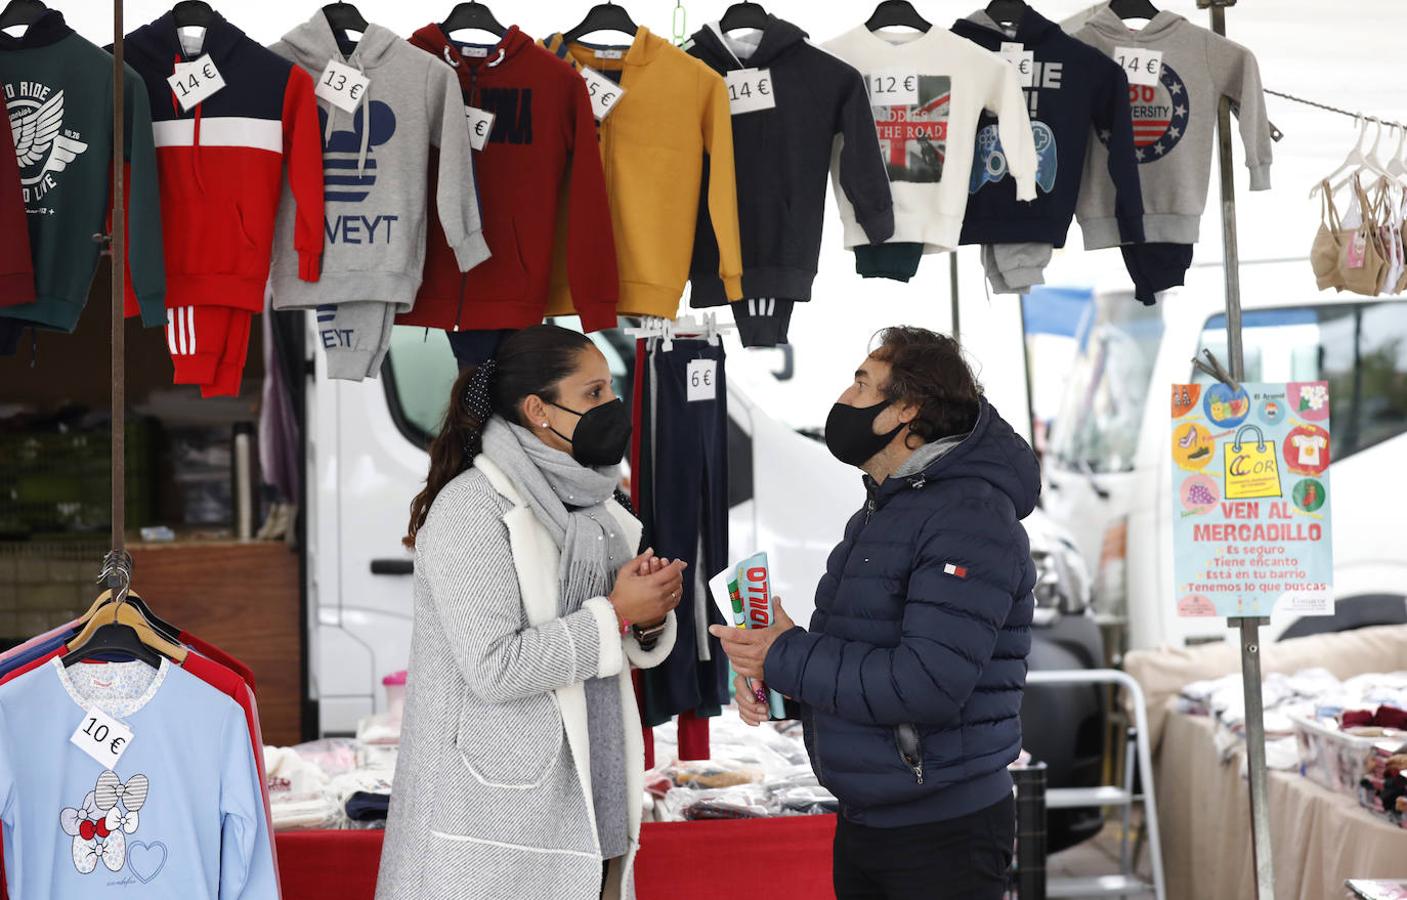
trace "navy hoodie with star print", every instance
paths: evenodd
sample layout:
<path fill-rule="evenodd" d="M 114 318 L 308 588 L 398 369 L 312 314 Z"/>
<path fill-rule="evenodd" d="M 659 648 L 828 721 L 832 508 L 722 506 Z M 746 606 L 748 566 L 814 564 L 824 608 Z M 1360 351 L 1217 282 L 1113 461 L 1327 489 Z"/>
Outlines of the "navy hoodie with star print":
<path fill-rule="evenodd" d="M 1119 66 L 1098 50 L 1064 33 L 1058 26 L 1028 7 L 1013 28 L 1003 28 L 983 10 L 953 24 L 952 32 L 998 54 L 1006 44 L 1019 44 L 1022 52 L 1032 53 L 1030 81 L 1023 84 L 1037 152 L 1036 199 L 1030 203 L 1016 201 L 1016 184 L 1007 174 L 995 117 L 985 112 L 978 126 L 968 202 L 960 240 L 961 244 L 1042 243 L 1063 247 L 1085 177 L 1111 178 L 1115 188 L 1115 214 L 1122 243 L 1143 242 L 1143 211 L 1127 80 Z M 1096 137 L 1108 145 L 1107 174 L 1089 171 L 1090 148 Z"/>

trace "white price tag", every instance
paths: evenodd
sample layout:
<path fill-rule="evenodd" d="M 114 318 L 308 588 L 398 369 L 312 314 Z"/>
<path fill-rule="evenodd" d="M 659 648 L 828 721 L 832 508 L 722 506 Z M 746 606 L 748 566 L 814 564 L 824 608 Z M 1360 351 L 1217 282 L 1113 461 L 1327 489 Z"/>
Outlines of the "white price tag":
<path fill-rule="evenodd" d="M 594 51 L 594 56 L 599 59 L 608 60 L 619 60 L 624 58 L 624 51 L 617 49 L 599 49 Z"/>
<path fill-rule="evenodd" d="M 114 769 L 122 756 L 130 746 L 133 739 L 133 732 L 129 727 L 97 708 L 88 709 L 69 741 L 83 751 L 106 769 Z"/>
<path fill-rule="evenodd" d="M 770 69 L 747 68 L 726 72 L 726 80 L 730 104 L 730 113 L 734 115 L 775 108 L 776 104 L 774 84 L 770 78 Z"/>
<path fill-rule="evenodd" d="M 370 79 L 354 68 L 331 59 L 320 77 L 315 92 L 316 97 L 326 100 L 345 112 L 353 113 L 365 95 Z"/>
<path fill-rule="evenodd" d="M 467 58 L 487 58 L 490 48 L 480 46 L 464 45 L 460 47 L 461 55 Z"/>
<path fill-rule="evenodd" d="M 625 89 L 614 81 L 588 67 L 583 67 L 580 72 L 586 83 L 594 115 L 598 121 L 604 120 L 620 101 Z"/>
<path fill-rule="evenodd" d="M 168 83 L 176 96 L 183 111 L 189 111 L 204 100 L 225 87 L 225 82 L 212 58 L 207 54 L 193 62 L 176 64 L 174 74 L 167 78 Z"/>
<path fill-rule="evenodd" d="M 470 131 L 471 145 L 474 150 L 483 150 L 491 135 L 496 114 L 471 106 L 465 108 Z"/>
<path fill-rule="evenodd" d="M 1124 70 L 1130 84 L 1150 86 L 1158 84 L 1162 66 L 1163 51 L 1131 47 L 1115 47 L 1114 58 Z"/>
<path fill-rule="evenodd" d="M 1023 44 L 1018 42 L 1002 42 L 999 55 L 1016 68 L 1021 85 L 1025 88 L 1034 87 L 1034 51 L 1025 49 Z"/>
<path fill-rule="evenodd" d="M 895 71 L 879 71 L 868 74 L 867 81 L 872 105 L 881 106 L 916 106 L 918 102 L 918 76 L 915 72 Z"/>
<path fill-rule="evenodd" d="M 690 361 L 687 370 L 687 402 L 713 401 L 717 396 L 716 372 L 717 360 L 709 359 L 698 359 Z"/>

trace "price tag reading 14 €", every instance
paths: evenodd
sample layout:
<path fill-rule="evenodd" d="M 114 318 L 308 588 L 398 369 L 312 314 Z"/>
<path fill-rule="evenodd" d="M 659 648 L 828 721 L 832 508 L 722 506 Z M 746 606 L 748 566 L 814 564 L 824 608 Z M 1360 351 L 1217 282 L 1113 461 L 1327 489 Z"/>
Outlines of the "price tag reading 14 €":
<path fill-rule="evenodd" d="M 1154 86 L 1158 84 L 1161 71 L 1163 51 L 1134 47 L 1115 47 L 1114 58 L 1124 70 L 1130 85 Z"/>
<path fill-rule="evenodd" d="M 110 716 L 96 706 L 86 712 L 70 739 L 71 743 L 83 751 L 106 769 L 114 769 L 121 757 L 131 745 L 133 734 L 131 729 L 118 720 Z"/>
<path fill-rule="evenodd" d="M 872 106 L 916 106 L 918 102 L 918 76 L 915 72 L 892 71 L 878 71 L 870 74 L 867 79 Z"/>
<path fill-rule="evenodd" d="M 173 74 L 167 80 L 183 111 L 189 111 L 206 99 L 225 87 L 225 82 L 212 58 L 207 54 L 190 63 L 177 63 Z"/>
<path fill-rule="evenodd" d="M 725 73 L 731 114 L 735 115 L 775 108 L 776 104 L 775 90 L 770 75 L 770 69 L 746 68 Z"/>
<path fill-rule="evenodd" d="M 315 92 L 316 97 L 324 99 L 345 112 L 354 112 L 364 97 L 369 81 L 367 77 L 356 69 L 331 59 L 320 77 Z"/>
<path fill-rule="evenodd" d="M 495 117 L 494 113 L 470 106 L 465 107 L 470 133 L 471 147 L 475 150 L 483 150 L 491 135 Z"/>
<path fill-rule="evenodd" d="M 588 67 L 583 67 L 580 72 L 585 81 L 595 117 L 599 121 L 603 121 L 619 102 L 626 90 L 614 81 Z"/>

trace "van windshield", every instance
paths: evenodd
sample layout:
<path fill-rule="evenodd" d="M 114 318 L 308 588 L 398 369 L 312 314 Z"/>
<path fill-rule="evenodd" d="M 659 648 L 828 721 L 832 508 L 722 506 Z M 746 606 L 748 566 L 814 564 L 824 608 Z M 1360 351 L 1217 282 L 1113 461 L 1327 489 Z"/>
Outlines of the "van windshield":
<path fill-rule="evenodd" d="M 1123 294 L 1095 298 L 1098 309 L 1093 326 L 1080 336 L 1081 346 L 1070 375 L 1060 413 L 1050 427 L 1050 449 L 1061 467 L 1097 473 L 1132 471 L 1153 369 L 1164 329 L 1161 314 L 1156 307 L 1145 307 Z"/>

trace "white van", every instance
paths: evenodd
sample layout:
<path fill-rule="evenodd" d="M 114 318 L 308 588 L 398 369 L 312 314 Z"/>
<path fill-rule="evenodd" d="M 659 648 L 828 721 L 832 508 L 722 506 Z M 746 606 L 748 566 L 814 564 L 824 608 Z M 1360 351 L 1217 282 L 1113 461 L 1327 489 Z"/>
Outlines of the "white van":
<path fill-rule="evenodd" d="M 1171 383 L 1209 380 L 1193 369 L 1191 360 L 1205 348 L 1227 362 L 1222 268 L 1216 265 L 1192 268 L 1186 285 L 1151 308 L 1140 305 L 1127 290 L 1095 290 L 1092 323 L 1083 331 L 1061 410 L 1051 427 L 1045 464 L 1044 505 L 1049 515 L 1068 528 L 1095 570 L 1094 605 L 1103 620 L 1125 634 L 1128 649 L 1223 640 L 1230 634 L 1223 619 L 1178 618 L 1173 597 L 1169 392 Z M 1272 616 L 1270 638 L 1407 620 L 1407 297 L 1367 298 L 1316 292 L 1307 260 L 1241 265 L 1245 381 L 1329 381 L 1335 451 L 1331 468 L 1336 615 L 1326 619 Z"/>

